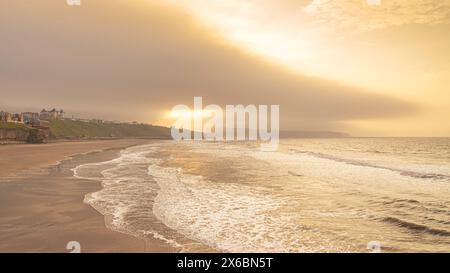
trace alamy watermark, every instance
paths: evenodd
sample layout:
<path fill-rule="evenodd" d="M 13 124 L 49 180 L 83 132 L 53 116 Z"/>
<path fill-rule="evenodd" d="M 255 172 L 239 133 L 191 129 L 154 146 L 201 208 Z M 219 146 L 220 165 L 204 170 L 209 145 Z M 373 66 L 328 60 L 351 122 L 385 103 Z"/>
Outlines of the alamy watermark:
<path fill-rule="evenodd" d="M 279 105 L 270 105 L 270 112 L 268 105 L 249 105 L 245 106 L 240 104 L 236 105 L 226 105 L 225 110 L 221 107 L 214 104 L 203 107 L 202 97 L 194 97 L 194 108 L 192 109 L 186 105 L 177 105 L 172 108 L 171 115 L 175 120 L 171 128 L 171 135 L 174 140 L 193 140 L 224 141 L 242 141 L 246 140 L 255 141 L 261 141 L 261 150 L 266 151 L 273 151 L 277 150 L 279 141 Z"/>
<path fill-rule="evenodd" d="M 67 243 L 66 248 L 66 249 L 70 251 L 69 253 L 81 253 L 81 244 L 77 241 L 71 241 Z"/>
<path fill-rule="evenodd" d="M 370 241 L 367 245 L 367 249 L 371 251 L 371 253 L 381 253 L 381 243 L 378 241 Z"/>
<path fill-rule="evenodd" d="M 72 6 L 80 6 L 81 4 L 81 0 L 66 0 L 67 5 Z"/>
<path fill-rule="evenodd" d="M 370 6 L 380 6 L 381 4 L 381 0 L 366 0 L 367 4 Z"/>

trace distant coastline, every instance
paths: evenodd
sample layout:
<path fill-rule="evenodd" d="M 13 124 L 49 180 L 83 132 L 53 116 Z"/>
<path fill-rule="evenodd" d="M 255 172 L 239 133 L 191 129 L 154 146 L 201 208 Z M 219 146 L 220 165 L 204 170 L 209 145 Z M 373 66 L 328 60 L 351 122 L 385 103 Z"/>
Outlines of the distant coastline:
<path fill-rule="evenodd" d="M 350 135 L 342 132 L 324 131 L 281 131 L 280 134 L 280 138 L 347 138 L 352 136 Z"/>
<path fill-rule="evenodd" d="M 171 129 L 167 127 L 135 122 L 130 122 L 110 121 L 98 119 L 84 119 L 72 117 L 67 117 L 64 111 L 55 109 L 48 111 L 44 109 L 40 112 L 31 112 L 11 113 L 3 111 L 0 112 L 0 144 L 35 143 L 44 143 L 60 141 L 87 140 L 133 138 L 156 139 L 171 139 Z M 346 138 L 351 136 L 347 133 L 328 131 L 282 131 L 280 133 L 280 138 Z"/>

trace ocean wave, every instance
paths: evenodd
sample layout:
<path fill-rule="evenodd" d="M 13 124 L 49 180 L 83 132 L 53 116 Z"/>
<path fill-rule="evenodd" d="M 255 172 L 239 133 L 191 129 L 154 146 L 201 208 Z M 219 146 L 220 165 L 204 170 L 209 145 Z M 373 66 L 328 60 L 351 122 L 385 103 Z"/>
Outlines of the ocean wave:
<path fill-rule="evenodd" d="M 150 165 L 147 172 L 159 185 L 158 195 L 155 199 L 153 210 L 158 219 L 168 227 L 193 240 L 225 252 L 262 252 L 266 253 L 279 252 L 348 252 L 353 246 L 339 240 L 335 241 L 329 239 L 330 234 L 314 225 L 309 226 L 301 220 L 302 214 L 296 213 L 287 213 L 286 210 L 290 210 L 290 196 L 273 195 L 273 188 L 260 185 L 244 185 L 238 181 L 222 183 L 211 181 L 200 175 L 194 175 L 187 173 L 181 168 L 169 167 L 158 163 Z"/>
<path fill-rule="evenodd" d="M 383 250 L 409 249 L 409 244 L 416 241 L 419 233 L 442 236 L 439 240 L 448 241 L 450 233 L 446 228 L 447 201 L 437 202 L 429 199 L 436 190 L 427 183 L 416 183 L 423 188 L 405 188 L 415 193 L 406 192 L 391 181 L 392 176 L 401 181 L 414 181 L 390 172 L 346 166 L 334 162 L 343 162 L 354 165 L 383 169 L 389 168 L 341 158 L 336 158 L 318 153 L 302 152 L 305 156 L 287 152 L 265 153 L 237 145 L 223 144 L 171 143 L 165 146 L 159 142 L 153 146 L 126 149 L 115 160 L 76 167 L 73 173 L 78 176 L 102 181 L 104 188 L 100 191 L 86 196 L 86 202 L 96 208 L 103 214 L 111 215 L 110 228 L 142 237 L 155 237 L 175 246 L 189 250 L 186 241 L 226 252 L 337 252 L 364 251 L 366 242 L 361 240 L 349 241 L 349 235 L 372 235 L 376 226 L 393 232 L 388 237 L 402 238 L 404 244 L 383 247 Z M 362 181 L 362 187 L 354 187 L 355 183 L 341 183 L 341 181 Z M 411 222 L 394 217 L 384 217 L 391 215 L 407 219 L 416 219 Z M 231 162 L 237 167 L 231 172 L 228 166 Z M 315 159 L 309 155 L 326 159 L 333 161 Z M 379 181 L 384 182 L 386 187 L 380 187 Z M 354 225 L 359 222 L 371 224 Z M 252 158 L 260 160 L 248 162 Z M 398 173 L 406 171 L 395 169 Z"/>
<path fill-rule="evenodd" d="M 381 202 L 385 205 L 395 204 L 402 203 L 412 204 L 417 205 L 415 204 L 420 204 L 420 201 L 412 199 L 392 199 L 394 200 L 385 201 Z"/>
<path fill-rule="evenodd" d="M 101 181 L 103 188 L 99 191 L 87 194 L 84 199 L 85 203 L 91 206 L 103 215 L 109 216 L 105 224 L 110 229 L 143 238 L 154 238 L 160 240 L 173 247 L 184 251 L 183 244 L 178 242 L 177 237 L 156 228 L 155 222 L 158 221 L 152 213 L 153 199 L 156 195 L 158 188 L 155 182 L 151 181 L 147 174 L 147 166 L 158 161 L 158 160 L 149 156 L 155 152 L 153 145 L 141 145 L 122 150 L 117 158 L 108 161 L 84 164 L 77 166 L 72 170 L 75 178 Z"/>
<path fill-rule="evenodd" d="M 393 224 L 400 227 L 405 228 L 413 232 L 431 234 L 431 235 L 442 236 L 450 236 L 450 231 L 446 230 L 433 228 L 428 226 L 411 222 L 403 220 L 393 217 L 386 217 L 381 220 L 386 223 Z"/>
<path fill-rule="evenodd" d="M 387 170 L 399 173 L 400 175 L 414 178 L 425 179 L 447 180 L 450 181 L 450 177 L 449 175 L 434 173 L 425 173 L 406 170 L 384 166 L 377 165 L 357 160 L 347 159 L 316 152 L 306 151 L 302 151 L 294 149 L 290 149 L 291 152 L 310 155 L 318 158 L 330 160 L 337 162 L 344 163 L 351 165 L 363 167 L 367 167 Z"/>
<path fill-rule="evenodd" d="M 303 175 L 292 171 L 288 171 L 288 174 L 292 176 L 298 177 L 302 177 Z"/>

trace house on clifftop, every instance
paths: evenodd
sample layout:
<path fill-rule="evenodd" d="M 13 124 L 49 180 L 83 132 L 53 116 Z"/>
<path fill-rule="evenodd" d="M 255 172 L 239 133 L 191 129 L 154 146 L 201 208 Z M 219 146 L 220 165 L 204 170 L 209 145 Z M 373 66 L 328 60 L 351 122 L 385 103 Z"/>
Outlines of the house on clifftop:
<path fill-rule="evenodd" d="M 55 108 L 49 111 L 48 111 L 45 109 L 43 109 L 40 113 L 39 118 L 42 119 L 61 119 L 65 118 L 65 112 L 62 110 L 57 111 Z"/>
<path fill-rule="evenodd" d="M 12 122 L 12 114 L 8 112 L 0 111 L 0 122 Z"/>

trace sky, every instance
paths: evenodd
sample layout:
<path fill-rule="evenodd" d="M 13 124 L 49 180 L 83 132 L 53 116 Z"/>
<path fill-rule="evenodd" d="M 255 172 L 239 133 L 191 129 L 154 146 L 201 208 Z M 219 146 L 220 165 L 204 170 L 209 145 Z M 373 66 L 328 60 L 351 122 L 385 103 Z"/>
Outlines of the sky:
<path fill-rule="evenodd" d="M 63 108 L 70 115 L 171 125 L 166 113 L 176 104 L 192 105 L 194 96 L 202 96 L 205 104 L 280 104 L 280 127 L 284 130 L 325 130 L 346 132 L 356 136 L 450 136 L 450 91 L 450 0 L 197 0 L 184 1 L 168 0 L 81 0 L 81 6 L 68 6 L 65 0 L 0 0 L 0 109 L 12 111 L 39 110 L 43 108 Z"/>

